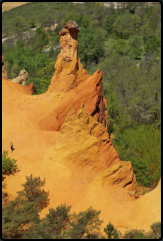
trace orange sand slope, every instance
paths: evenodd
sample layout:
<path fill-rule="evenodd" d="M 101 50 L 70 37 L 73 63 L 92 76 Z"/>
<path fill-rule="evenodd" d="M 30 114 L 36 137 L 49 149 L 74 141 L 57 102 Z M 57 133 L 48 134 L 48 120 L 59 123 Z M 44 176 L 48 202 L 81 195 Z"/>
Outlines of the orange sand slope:
<path fill-rule="evenodd" d="M 45 94 L 34 96 L 21 91 L 20 85 L 12 82 L 7 79 L 2 77 L 2 151 L 9 150 L 9 156 L 17 160 L 18 171 L 13 175 L 7 176 L 4 181 L 6 184 L 6 190 L 12 198 L 16 197 L 18 191 L 23 190 L 21 184 L 26 181 L 25 176 L 32 174 L 46 179 L 45 190 L 49 192 L 50 203 L 48 207 L 42 210 L 40 216 L 43 217 L 48 213 L 48 209 L 52 207 L 54 208 L 61 204 L 65 203 L 72 206 L 72 211 L 78 212 L 86 209 L 91 206 L 97 210 L 101 210 L 100 218 L 105 220 L 101 227 L 103 229 L 111 221 L 115 227 L 122 232 L 129 229 L 133 228 L 149 230 L 152 223 L 157 221 L 161 221 L 161 180 L 154 190 L 137 199 L 127 193 L 135 190 L 135 176 L 130 162 L 122 162 L 114 148 L 105 127 L 107 122 L 106 104 L 102 95 L 102 74 L 100 70 L 96 71 L 93 76 L 89 76 L 84 70 L 80 63 L 77 55 L 73 50 L 65 53 L 64 45 L 55 65 L 55 73 L 52 79 L 49 89 Z M 64 31 L 65 37 L 71 41 L 72 31 L 76 31 L 77 27 L 71 23 L 66 26 L 69 31 Z M 11 154 L 9 146 L 12 140 L 15 150 Z M 66 89 L 58 90 L 61 88 L 60 81 L 65 82 Z M 80 79 L 79 72 L 84 73 L 84 80 Z M 76 45 L 74 37 L 71 46 Z M 72 69 L 72 74 L 66 71 Z M 67 75 L 72 77 L 67 79 Z"/>

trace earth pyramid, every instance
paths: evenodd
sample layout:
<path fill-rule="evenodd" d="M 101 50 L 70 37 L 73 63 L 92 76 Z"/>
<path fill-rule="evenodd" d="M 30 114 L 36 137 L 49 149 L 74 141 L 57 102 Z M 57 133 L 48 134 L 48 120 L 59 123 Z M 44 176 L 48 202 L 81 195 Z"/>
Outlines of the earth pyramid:
<path fill-rule="evenodd" d="M 9 150 L 10 143 L 12 140 L 15 150 L 8 155 L 17 160 L 18 172 L 13 175 L 7 176 L 3 182 L 7 185 L 4 191 L 8 193 L 11 200 L 17 196 L 17 192 L 23 189 L 21 184 L 26 182 L 26 176 L 32 174 L 46 180 L 44 189 L 49 192 L 50 204 L 40 212 L 41 218 L 48 214 L 50 208 L 55 208 L 59 205 L 65 203 L 72 206 L 72 211 L 78 212 L 83 211 L 91 206 L 97 210 L 101 210 L 100 218 L 105 220 L 101 227 L 103 229 L 111 221 L 115 227 L 122 232 L 131 229 L 138 229 L 149 230 L 152 223 L 161 220 L 161 180 L 154 190 L 137 199 L 130 193 L 134 193 L 136 180 L 131 163 L 126 161 L 121 161 L 109 138 L 107 131 L 108 117 L 106 108 L 108 103 L 102 94 L 102 73 L 100 69 L 95 72 L 92 76 L 87 73 L 80 62 L 77 52 L 79 26 L 75 22 L 70 20 L 60 32 L 60 38 L 61 52 L 58 56 L 55 66 L 55 72 L 48 90 L 46 93 L 39 95 L 33 95 L 28 86 L 23 86 L 10 81 L 2 75 L 2 151 Z M 2 55 L 2 69 L 4 73 L 4 58 Z"/>

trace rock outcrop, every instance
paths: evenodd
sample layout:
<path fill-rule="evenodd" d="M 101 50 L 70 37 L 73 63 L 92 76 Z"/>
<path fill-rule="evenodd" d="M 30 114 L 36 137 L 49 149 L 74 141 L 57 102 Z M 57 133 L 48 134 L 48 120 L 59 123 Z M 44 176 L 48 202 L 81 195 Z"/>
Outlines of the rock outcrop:
<path fill-rule="evenodd" d="M 80 83 L 85 81 L 90 75 L 88 75 L 87 71 L 82 67 L 84 66 L 80 63 L 80 59 L 78 57 L 77 47 L 78 45 L 78 33 L 80 30 L 79 26 L 77 25 L 75 21 L 73 21 L 69 20 L 66 24 L 64 28 L 60 31 L 59 36 L 60 34 L 60 41 L 61 53 L 58 55 L 57 60 L 55 66 L 55 72 L 48 90 L 49 92 L 56 91 L 61 91 L 66 93 L 72 89 L 76 88 Z"/>
<path fill-rule="evenodd" d="M 29 75 L 26 70 L 21 70 L 19 74 L 16 78 L 12 79 L 12 82 L 23 85 L 24 86 L 26 82 L 26 81 L 29 77 Z"/>
<path fill-rule="evenodd" d="M 65 120 L 66 116 L 72 107 L 75 106 L 77 113 L 79 109 L 81 104 L 84 103 L 86 110 L 88 114 L 94 117 L 96 121 L 100 122 L 106 127 L 108 124 L 108 114 L 106 109 L 107 105 L 106 97 L 103 97 L 102 90 L 102 77 L 103 75 L 100 69 L 95 72 L 91 77 L 88 73 L 83 67 L 78 56 L 77 48 L 78 44 L 78 33 L 80 29 L 76 22 L 71 20 L 66 23 L 64 28 L 59 32 L 60 40 L 61 52 L 58 56 L 55 66 L 55 71 L 54 75 L 51 80 L 51 83 L 48 89 L 47 93 L 56 92 L 66 94 L 63 101 L 55 110 L 48 114 L 44 117 L 39 120 L 38 125 L 42 130 L 52 130 L 60 131 L 61 127 Z M 50 124 L 47 129 L 47 123 L 51 123 Z"/>
<path fill-rule="evenodd" d="M 102 189 L 105 185 L 105 188 L 108 188 L 108 186 L 119 186 L 126 189 L 128 191 L 135 191 L 136 179 L 135 175 L 133 172 L 133 170 L 131 162 L 121 161 L 120 161 L 109 168 L 100 173 L 93 182 L 94 182 L 95 185 L 97 183 L 101 185 L 101 187 Z"/>
<path fill-rule="evenodd" d="M 5 58 L 2 54 L 2 77 L 7 78 L 8 78 L 7 75 L 7 70 L 6 72 L 4 64 Z"/>
<path fill-rule="evenodd" d="M 91 76 L 85 81 L 67 93 L 63 93 L 63 99 L 52 111 L 48 113 L 39 120 L 37 124 L 39 128 L 43 130 L 56 131 L 60 131 L 61 128 L 65 120 L 68 113 L 73 106 L 77 107 L 76 108 L 76 112 L 78 113 L 80 107 L 83 102 L 85 107 L 89 115 L 93 116 L 96 121 L 103 124 L 106 127 L 108 123 L 108 116 L 106 108 L 106 98 L 105 100 L 102 94 L 102 73 L 100 69 L 99 69 Z M 61 94 L 62 96 L 62 92 L 58 92 Z"/>
<path fill-rule="evenodd" d="M 85 108 L 83 104 L 82 104 L 77 115 L 76 111 L 74 106 L 67 115 L 66 119 L 61 129 L 60 133 L 60 137 L 56 143 L 53 155 L 58 162 L 66 164 L 72 171 L 75 177 L 80 178 L 81 182 L 83 178 L 89 182 L 91 182 L 99 173 L 103 171 L 110 166 L 114 166 L 116 162 L 121 162 L 119 158 L 118 153 L 116 152 L 108 135 L 107 130 L 101 123 L 95 121 L 95 119 L 87 113 Z M 130 173 L 126 173 L 126 178 Z M 122 176 L 120 176 L 120 180 L 122 181 Z M 131 184 L 132 182 L 131 178 L 130 180 Z"/>

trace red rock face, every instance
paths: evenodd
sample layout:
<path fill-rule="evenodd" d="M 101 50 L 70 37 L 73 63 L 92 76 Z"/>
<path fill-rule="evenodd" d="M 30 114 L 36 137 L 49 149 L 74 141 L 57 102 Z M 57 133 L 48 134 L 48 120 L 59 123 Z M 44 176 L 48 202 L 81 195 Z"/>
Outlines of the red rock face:
<path fill-rule="evenodd" d="M 43 129 L 48 128 L 46 123 L 53 119 L 57 120 L 53 125 L 49 126 L 49 130 L 59 130 L 64 122 L 67 114 L 71 107 L 75 106 L 77 111 L 82 103 L 84 103 L 86 109 L 89 114 L 95 118 L 95 120 L 101 123 L 106 127 L 108 123 L 108 114 L 106 108 L 107 105 L 106 98 L 103 97 L 102 92 L 102 77 L 103 75 L 100 69 L 95 72 L 93 76 L 89 75 L 87 71 L 83 67 L 78 56 L 77 48 L 78 44 L 78 33 L 80 29 L 76 22 L 71 20 L 66 23 L 64 28 L 59 32 L 60 40 L 61 52 L 58 56 L 55 66 L 55 71 L 54 75 L 51 80 L 51 83 L 49 87 L 47 92 L 61 92 L 66 93 L 65 100 L 57 109 L 48 115 L 39 122 L 39 127 Z"/>

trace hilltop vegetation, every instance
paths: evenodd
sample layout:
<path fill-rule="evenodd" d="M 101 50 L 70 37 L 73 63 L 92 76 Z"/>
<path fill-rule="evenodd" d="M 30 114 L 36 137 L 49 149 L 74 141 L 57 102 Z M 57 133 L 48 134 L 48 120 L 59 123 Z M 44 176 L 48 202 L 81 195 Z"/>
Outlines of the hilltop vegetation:
<path fill-rule="evenodd" d="M 161 95 L 161 8 L 160 3 L 153 3 L 150 7 L 144 2 L 120 2 L 118 8 L 114 9 L 112 4 L 108 8 L 104 7 L 102 3 L 93 3 L 89 2 L 82 4 L 45 2 L 32 2 L 6 12 L 2 14 L 2 31 L 3 37 L 9 37 L 18 33 L 19 39 L 16 45 L 11 41 L 8 46 L 2 44 L 2 52 L 5 57 L 5 67 L 8 73 L 9 79 L 16 77 L 22 69 L 26 69 L 30 77 L 26 84 L 34 82 L 34 94 L 39 94 L 43 93 L 47 90 L 54 72 L 54 66 L 59 50 L 54 51 L 52 47 L 59 45 L 59 32 L 68 20 L 75 20 L 80 27 L 78 52 L 80 60 L 91 75 L 100 67 L 103 73 L 103 93 L 107 98 L 108 102 L 107 107 L 109 118 L 108 132 L 114 135 L 113 143 L 120 156 L 121 160 L 131 161 L 136 175 L 137 183 L 141 184 L 147 187 L 155 187 L 161 175 Z M 23 40 L 21 36 L 22 32 L 36 26 L 40 26 L 36 31 L 35 35 L 29 39 Z M 51 24 L 55 19 L 58 24 L 54 31 L 45 32 L 44 28 Z M 49 53 L 43 53 L 43 47 L 48 44 L 51 46 Z"/>

